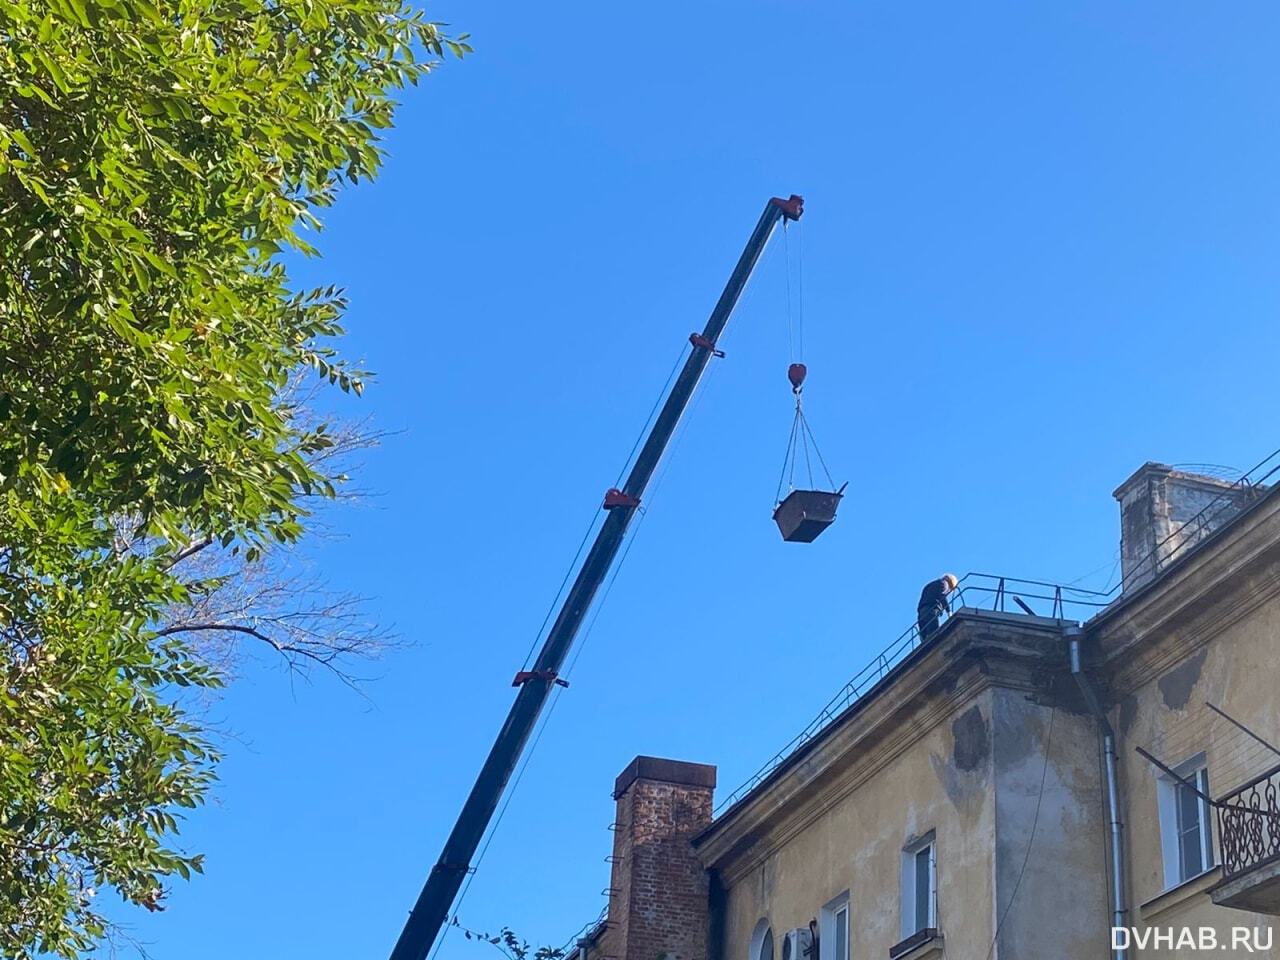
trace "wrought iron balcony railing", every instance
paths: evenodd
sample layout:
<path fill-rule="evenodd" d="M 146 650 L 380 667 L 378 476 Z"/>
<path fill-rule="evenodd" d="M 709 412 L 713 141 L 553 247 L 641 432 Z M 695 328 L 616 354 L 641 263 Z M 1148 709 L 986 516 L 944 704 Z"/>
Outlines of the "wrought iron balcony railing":
<path fill-rule="evenodd" d="M 1280 859 L 1280 766 L 1276 766 L 1216 801 L 1214 805 L 1218 812 L 1223 880 L 1229 880 L 1257 867 Z"/>

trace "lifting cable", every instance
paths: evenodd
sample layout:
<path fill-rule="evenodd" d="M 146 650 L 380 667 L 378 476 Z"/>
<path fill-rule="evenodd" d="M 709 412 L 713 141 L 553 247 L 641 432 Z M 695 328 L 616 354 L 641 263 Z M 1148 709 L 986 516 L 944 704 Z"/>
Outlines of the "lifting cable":
<path fill-rule="evenodd" d="M 803 364 L 804 343 L 803 335 L 803 229 L 801 221 L 795 221 L 795 229 L 797 233 L 797 254 L 795 260 L 796 286 L 797 287 L 793 319 L 793 300 L 791 279 L 792 265 L 790 238 L 792 223 L 787 220 L 783 220 L 787 305 L 787 316 L 789 347 L 789 362 Z"/>
<path fill-rule="evenodd" d="M 802 453 L 809 489 L 814 488 L 814 475 L 810 447 L 831 490 L 836 486 L 818 447 L 816 440 L 804 414 L 802 402 L 802 391 L 807 368 L 803 361 L 804 343 L 803 318 L 803 258 L 802 225 L 797 221 L 797 253 L 795 265 L 797 296 L 792 296 L 792 259 L 790 251 L 791 222 L 783 221 L 786 268 L 787 318 L 789 357 L 788 377 L 795 399 L 795 412 L 777 489 L 775 495 L 775 505 L 782 501 L 784 483 L 789 491 L 795 489 L 795 473 Z"/>
<path fill-rule="evenodd" d="M 828 489 L 835 490 L 835 484 L 803 412 L 800 389 L 795 387 L 796 402 L 795 413 L 790 436 L 775 496 L 775 503 L 780 503 L 784 496 L 783 489 L 785 483 L 788 492 L 795 489 L 795 476 L 801 453 L 803 455 L 808 489 L 814 489 L 814 473 L 810 447 L 828 484 Z"/>

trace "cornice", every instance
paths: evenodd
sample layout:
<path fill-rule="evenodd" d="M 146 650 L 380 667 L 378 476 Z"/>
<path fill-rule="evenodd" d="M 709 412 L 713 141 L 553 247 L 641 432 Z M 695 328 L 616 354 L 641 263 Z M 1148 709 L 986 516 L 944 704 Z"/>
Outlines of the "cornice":
<path fill-rule="evenodd" d="M 735 881 L 808 826 L 987 689 L 996 686 L 1024 691 L 1034 689 L 1031 674 L 1044 666 L 1047 651 L 1059 649 L 1062 621 L 964 609 L 955 614 L 933 647 L 915 654 L 920 658 L 878 692 L 868 693 L 808 744 L 800 748 L 756 789 L 694 840 L 705 866 L 719 868 L 727 883 Z"/>
<path fill-rule="evenodd" d="M 1097 667 L 1108 673 L 1113 690 L 1120 695 L 1151 680 L 1280 594 L 1280 496 L 1268 495 L 1180 563 L 1115 611 L 1105 611 L 1085 626 L 1097 642 Z"/>
<path fill-rule="evenodd" d="M 763 833 L 752 834 L 750 846 L 738 850 L 728 849 L 715 864 L 709 858 L 711 850 L 699 851 L 708 866 L 717 866 L 727 885 L 735 883 L 816 822 L 834 806 L 846 799 L 926 736 L 947 718 L 963 710 L 994 684 L 977 669 L 969 669 L 964 683 L 957 686 L 954 697 L 918 716 L 909 729 L 892 738 L 878 742 L 875 749 L 855 758 L 831 783 L 795 803 L 794 808 L 783 812 Z M 846 754 L 832 760 L 834 766 L 844 759 Z"/>
<path fill-rule="evenodd" d="M 1134 640 L 1108 660 L 1112 671 L 1111 685 L 1116 694 L 1123 695 L 1154 680 L 1210 642 L 1216 637 L 1250 616 L 1263 605 L 1280 595 L 1280 564 L 1276 564 L 1275 576 L 1253 589 L 1223 600 L 1185 625 L 1169 625 L 1164 629 L 1157 628 L 1139 640 Z"/>

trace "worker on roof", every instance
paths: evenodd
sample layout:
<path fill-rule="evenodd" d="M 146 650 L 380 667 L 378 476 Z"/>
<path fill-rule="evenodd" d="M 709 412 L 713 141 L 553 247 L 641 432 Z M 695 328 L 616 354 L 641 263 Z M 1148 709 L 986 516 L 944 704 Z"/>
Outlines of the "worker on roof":
<path fill-rule="evenodd" d="M 947 573 L 940 578 L 927 583 L 923 588 L 917 608 L 917 624 L 921 641 L 927 640 L 939 628 L 941 616 L 951 611 L 947 597 L 956 588 L 958 581 L 954 575 Z"/>

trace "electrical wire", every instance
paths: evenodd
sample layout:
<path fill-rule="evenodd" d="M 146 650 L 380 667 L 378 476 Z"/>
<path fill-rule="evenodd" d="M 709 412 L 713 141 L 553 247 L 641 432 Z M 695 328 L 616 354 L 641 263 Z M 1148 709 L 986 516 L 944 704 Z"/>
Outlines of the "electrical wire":
<path fill-rule="evenodd" d="M 428 960 L 435 960 L 451 927 L 455 925 L 457 914 L 482 863 L 489 847 L 516 793 L 548 725 L 564 688 L 557 685 L 528 747 L 480 848 L 466 880 L 452 907 L 450 920 L 445 925 Z M 594 629 L 595 625 L 630 552 L 643 521 L 646 512 L 641 510 L 635 523 L 629 531 L 626 544 L 605 585 L 605 589 L 595 604 L 590 619 L 577 644 L 564 675 L 564 679 L 569 679 Z"/>
<path fill-rule="evenodd" d="M 1114 563 L 1118 563 L 1120 556 L 1120 551 L 1118 548 L 1113 558 L 1082 575 L 1061 585 L 1065 588 L 1072 587 L 1091 577 L 1092 577 L 1111 566 L 1112 570 L 1112 574 L 1114 574 Z M 1102 592 L 1106 592 L 1105 586 Z M 1110 582 L 1110 578 L 1108 578 L 1108 583 Z"/>
<path fill-rule="evenodd" d="M 656 413 L 667 397 L 668 390 L 678 371 L 685 361 L 687 347 L 682 345 L 671 370 L 645 420 L 615 482 L 614 486 L 619 487 L 647 433 Z"/>
<path fill-rule="evenodd" d="M 1054 723 L 1056 715 L 1056 707 L 1051 707 L 1048 727 L 1045 743 L 1044 760 L 1037 799 L 1025 855 L 1008 902 L 996 926 L 986 960 L 990 959 L 997 943 L 1000 930 L 1013 906 L 1030 857 L 1033 846 L 1044 794 Z"/>
<path fill-rule="evenodd" d="M 474 864 L 451 909 L 451 922 L 446 923 L 428 959 L 435 960 L 457 918 L 457 911 L 461 906 L 497 830 L 520 784 L 558 702 L 562 688 L 557 686 L 545 711 L 479 850 Z M 591 616 L 575 647 L 574 652 L 564 673 L 564 679 L 568 679 L 581 655 L 634 543 L 647 512 L 644 507 L 637 509 L 638 517 L 628 532 L 626 544 L 611 572 L 600 597 L 593 605 Z M 677 428 L 659 465 L 658 475 L 650 485 L 650 505 L 665 477 L 671 459 L 685 433 L 685 428 L 707 390 L 698 388 L 711 380 L 715 365 L 707 364 L 695 385 L 691 401 L 677 424 Z M 620 483 L 637 451 L 683 360 L 685 347 L 681 351 L 630 452 L 618 479 Z M 598 518 L 594 516 L 583 538 L 525 660 L 526 667 L 558 602 Z M 740 300 L 734 313 L 751 300 L 749 284 L 746 297 Z"/>
<path fill-rule="evenodd" d="M 450 920 L 456 920 L 458 910 L 461 906 L 498 828 L 508 809 L 558 703 L 563 688 L 557 685 L 535 732 L 480 848 L 473 866 L 452 907 Z M 648 511 L 643 507 L 637 510 L 638 516 L 628 531 L 626 543 L 605 584 L 603 591 L 594 603 L 590 618 L 575 645 L 573 654 L 564 673 L 564 679 L 569 680 L 628 556 Z M 676 434 L 668 446 L 668 454 L 674 453 L 692 415 L 706 390 L 697 389 L 711 379 L 712 364 L 707 366 L 695 387 L 689 407 L 677 426 Z M 661 470 L 650 486 L 649 500 L 651 504 L 661 486 L 670 462 L 670 456 L 664 456 Z M 587 539 L 595 525 L 593 520 L 561 585 L 561 592 L 571 575 Z M 444 927 L 428 959 L 435 960 L 453 923 L 449 922 Z M 558 594 L 551 607 L 553 611 L 560 598 Z M 538 636 L 550 618 L 550 609 Z"/>
<path fill-rule="evenodd" d="M 553 614 L 559 606 L 566 586 L 577 568 L 578 562 L 587 543 L 600 520 L 598 509 L 593 511 L 591 519 L 559 586 L 536 633 L 520 669 L 527 670 Z M 625 460 L 614 486 L 619 487 L 632 462 L 656 413 L 665 399 L 669 388 L 684 360 L 686 348 L 682 346 L 654 403 L 650 409 L 635 441 Z"/>
<path fill-rule="evenodd" d="M 554 597 L 551 602 L 523 662 L 521 669 L 527 670 L 535 652 L 542 641 L 544 632 L 563 595 L 565 588 L 574 572 L 587 542 L 600 519 L 597 510 L 593 510 L 591 521 L 587 527 Z"/>
<path fill-rule="evenodd" d="M 713 392 L 717 377 L 718 364 L 709 361 L 695 385 L 687 407 L 677 424 L 660 461 L 656 466 L 654 476 L 648 485 L 645 499 L 647 506 L 652 506 L 661 490 L 672 463 L 676 458 L 690 429 L 689 424 L 696 420 L 696 413 L 700 408 L 705 397 Z M 718 345 L 727 342 L 724 334 L 718 340 Z"/>
<path fill-rule="evenodd" d="M 1105 594 L 1110 593 L 1115 585 L 1113 582 L 1121 566 L 1121 557 L 1119 552 L 1117 552 L 1112 568 L 1104 585 L 1101 592 Z"/>
<path fill-rule="evenodd" d="M 607 920 L 608 910 L 607 905 L 594 920 L 589 921 L 582 927 L 568 938 L 558 951 L 561 956 L 568 956 L 573 948 L 577 945 L 597 927 Z"/>
<path fill-rule="evenodd" d="M 1134 569 L 1127 575 L 1122 574 L 1120 582 L 1113 582 L 1122 565 L 1121 554 L 1118 549 L 1112 560 L 1063 585 L 1064 589 L 1069 588 L 1099 573 L 1110 565 L 1111 570 L 1103 586 L 1098 592 L 1105 595 L 1124 587 L 1137 571 L 1147 569 L 1148 565 L 1168 542 L 1181 536 L 1187 526 L 1216 508 L 1220 509 L 1230 502 L 1229 494 L 1240 487 L 1255 486 L 1264 482 L 1280 470 L 1280 464 L 1275 465 L 1255 479 L 1249 478 L 1280 456 L 1280 448 L 1273 451 L 1235 480 L 1227 490 L 1212 499 L 1196 516 L 1185 522 L 1158 543 L 1135 564 Z M 1167 560 L 1180 549 L 1189 549 L 1200 541 L 1193 539 L 1184 541 L 1172 550 Z"/>
<path fill-rule="evenodd" d="M 1229 502 L 1228 492 L 1224 491 L 1213 499 L 1196 514 L 1157 543 L 1128 574 L 1123 574 L 1118 586 L 1122 593 L 1130 580 L 1146 570 L 1148 561 L 1153 561 L 1152 566 L 1161 561 L 1159 555 L 1162 549 L 1171 541 L 1180 537 L 1186 527 L 1193 523 L 1202 521 L 1211 508 L 1220 507 L 1225 502 Z M 1259 486 L 1280 470 L 1280 463 L 1273 465 L 1270 469 L 1253 479 L 1251 477 L 1274 459 L 1280 456 L 1280 447 L 1269 454 L 1251 468 L 1230 486 L 1227 490 Z M 1185 538 L 1173 547 L 1163 561 L 1169 561 L 1183 549 L 1192 549 L 1204 538 Z"/>

